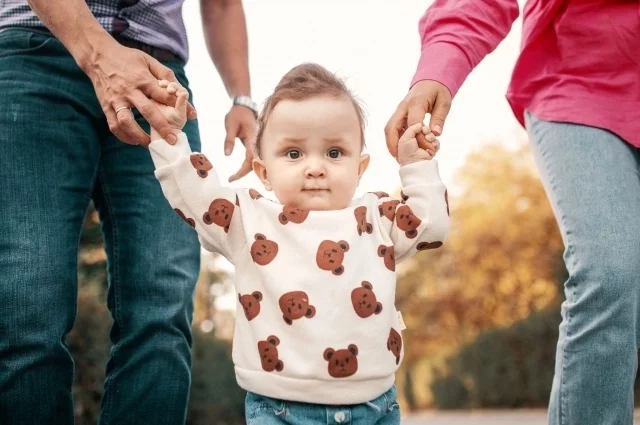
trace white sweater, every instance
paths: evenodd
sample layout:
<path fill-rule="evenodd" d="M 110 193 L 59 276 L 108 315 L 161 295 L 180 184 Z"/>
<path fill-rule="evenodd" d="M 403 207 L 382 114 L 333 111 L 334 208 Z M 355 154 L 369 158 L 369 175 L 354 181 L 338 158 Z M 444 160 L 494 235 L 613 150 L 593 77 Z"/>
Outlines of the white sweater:
<path fill-rule="evenodd" d="M 307 211 L 290 208 L 263 197 L 254 189 L 237 189 L 221 186 L 217 174 L 203 154 L 192 153 L 184 132 L 174 146 L 162 140 L 152 142 L 149 147 L 164 194 L 177 213 L 197 231 L 201 244 L 208 250 L 220 253 L 236 266 L 235 280 L 239 303 L 232 352 L 238 384 L 246 390 L 277 399 L 334 405 L 363 403 L 381 395 L 393 385 L 395 373 L 404 355 L 401 332 L 404 328 L 400 314 L 395 308 L 396 264 L 419 251 L 441 246 L 449 230 L 447 195 L 434 159 L 400 167 L 403 201 L 395 200 L 381 192 L 365 194 L 340 211 Z"/>

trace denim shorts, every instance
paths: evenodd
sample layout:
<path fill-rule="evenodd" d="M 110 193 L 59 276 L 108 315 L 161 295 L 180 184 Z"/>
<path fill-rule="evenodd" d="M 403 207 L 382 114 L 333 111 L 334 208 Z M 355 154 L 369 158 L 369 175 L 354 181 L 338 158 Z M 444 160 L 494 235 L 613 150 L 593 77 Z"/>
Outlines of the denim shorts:
<path fill-rule="evenodd" d="M 246 397 L 245 406 L 246 421 L 247 425 L 339 425 L 343 424 L 358 425 L 400 425 L 400 409 L 396 399 L 397 395 L 395 384 L 391 389 L 375 399 L 365 403 L 353 405 L 327 405 L 296 402 L 275 399 L 248 392 Z"/>

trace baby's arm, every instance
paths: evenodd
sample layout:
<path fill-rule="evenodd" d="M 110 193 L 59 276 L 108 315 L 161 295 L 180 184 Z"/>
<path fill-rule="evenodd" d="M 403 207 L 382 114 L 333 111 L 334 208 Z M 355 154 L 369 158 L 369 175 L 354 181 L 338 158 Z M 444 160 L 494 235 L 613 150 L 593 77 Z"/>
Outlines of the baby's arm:
<path fill-rule="evenodd" d="M 439 147 L 437 140 L 429 140 L 433 150 L 419 148 L 415 135 L 422 130 L 422 123 L 410 127 L 400 139 L 398 147 L 398 159 L 401 165 L 400 174 L 402 185 L 402 202 L 395 201 L 385 196 L 379 200 L 380 212 L 383 219 L 389 219 L 393 221 L 391 228 L 390 236 L 394 244 L 395 263 L 399 263 L 405 258 L 420 250 L 439 248 L 444 242 L 449 230 L 450 223 L 446 188 L 441 180 L 438 169 L 438 164 L 433 158 Z"/>
<path fill-rule="evenodd" d="M 217 173 L 204 154 L 192 152 L 185 133 L 181 132 L 176 143 L 172 146 L 164 140 L 152 128 L 149 149 L 156 169 L 155 174 L 159 181 L 165 196 L 178 215 L 197 231 L 202 245 L 210 251 L 219 252 L 232 262 L 236 254 L 246 244 L 238 199 L 234 189 L 221 186 Z M 162 105 L 161 110 L 170 123 L 179 131 L 186 122 L 186 105 L 188 94 L 184 88 L 175 89 L 172 85 L 164 85 L 171 92 L 177 94 L 176 107 Z"/>

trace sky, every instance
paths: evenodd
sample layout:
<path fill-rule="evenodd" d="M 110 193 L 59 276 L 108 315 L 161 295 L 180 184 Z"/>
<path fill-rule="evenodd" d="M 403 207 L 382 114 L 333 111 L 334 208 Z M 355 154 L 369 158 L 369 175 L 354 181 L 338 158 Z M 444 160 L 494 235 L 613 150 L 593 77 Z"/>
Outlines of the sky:
<path fill-rule="evenodd" d="M 432 2 L 427 0 L 244 0 L 244 6 L 247 23 L 252 97 L 260 106 L 286 71 L 303 62 L 316 62 L 345 79 L 348 86 L 362 101 L 367 114 L 368 126 L 365 133 L 367 151 L 371 156 L 370 166 L 361 181 L 356 196 L 364 192 L 380 190 L 393 193 L 400 187 L 398 164 L 387 151 L 383 127 L 407 92 L 420 56 L 419 19 Z M 483 144 L 499 142 L 507 145 L 523 139 L 526 134 L 514 117 L 504 96 L 519 49 L 522 18 L 518 18 L 507 37 L 469 76 L 455 98 L 440 139 L 441 148 L 436 157 L 442 179 L 454 199 L 456 191 L 454 176 L 470 152 L 482 148 Z M 194 95 L 192 100 L 198 111 L 203 152 L 210 158 L 223 182 L 238 169 L 244 158 L 244 150 L 239 140 L 231 157 L 224 156 L 224 116 L 232 105 L 207 51 L 203 35 L 198 0 L 185 0 L 183 12 L 190 45 L 190 56 L 186 71 Z M 256 175 L 252 174 L 230 185 L 237 187 L 253 187 L 269 196 Z M 519 0 L 521 10 L 525 0 Z"/>

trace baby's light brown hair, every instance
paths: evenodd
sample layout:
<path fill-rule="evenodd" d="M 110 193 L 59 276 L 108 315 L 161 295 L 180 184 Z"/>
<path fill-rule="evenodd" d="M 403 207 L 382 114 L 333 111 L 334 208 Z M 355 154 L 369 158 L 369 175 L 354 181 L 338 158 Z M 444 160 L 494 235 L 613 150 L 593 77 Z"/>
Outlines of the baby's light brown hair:
<path fill-rule="evenodd" d="M 270 114 L 278 103 L 283 100 L 291 100 L 296 101 L 305 100 L 316 96 L 329 95 L 337 98 L 345 97 L 351 101 L 358 117 L 361 131 L 361 143 L 364 147 L 364 132 L 366 121 L 364 110 L 357 99 L 347 87 L 344 81 L 320 65 L 313 63 L 304 63 L 293 68 L 283 76 L 271 95 L 266 99 L 258 120 L 258 130 L 255 147 L 257 156 L 261 158 L 261 142 Z"/>

